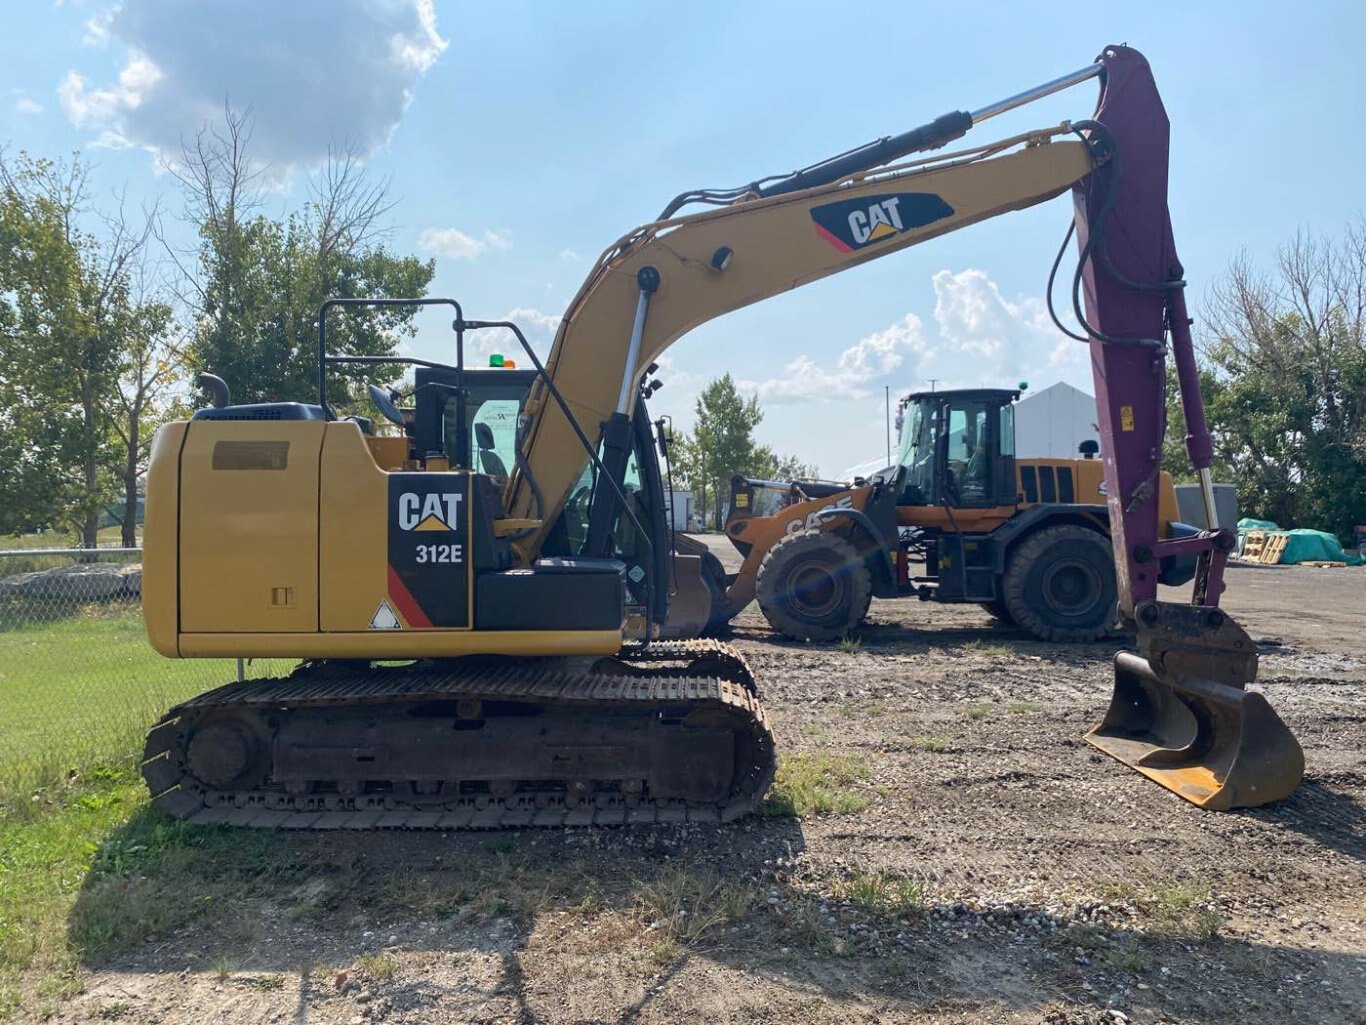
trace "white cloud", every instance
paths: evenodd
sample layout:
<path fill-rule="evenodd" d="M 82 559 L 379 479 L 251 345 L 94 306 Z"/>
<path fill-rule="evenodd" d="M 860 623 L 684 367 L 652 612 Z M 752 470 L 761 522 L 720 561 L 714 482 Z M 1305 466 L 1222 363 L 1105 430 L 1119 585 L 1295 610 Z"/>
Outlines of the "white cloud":
<path fill-rule="evenodd" d="M 545 339 L 552 339 L 562 319 L 561 314 L 549 314 L 532 307 L 516 307 L 502 318 L 518 325 L 529 337 L 533 335 Z"/>
<path fill-rule="evenodd" d="M 544 360 L 548 354 L 562 318 L 559 314 L 551 314 L 532 307 L 515 307 L 500 317 L 471 318 L 506 321 L 516 324 L 540 359 Z M 521 366 L 531 366 L 520 343 L 511 332 L 505 329 L 490 329 L 472 332 L 466 335 L 466 360 L 469 365 L 481 365 L 491 354 L 498 353 L 514 360 Z"/>
<path fill-rule="evenodd" d="M 985 272 L 972 268 L 955 273 L 942 269 L 931 278 L 936 296 L 934 315 L 946 359 L 934 367 L 943 387 L 1012 386 L 1019 380 L 1036 380 L 1040 384 L 1050 384 L 1059 379 L 1090 390 L 1088 347 L 1061 334 L 1049 316 L 1043 300 L 1031 297 L 1008 301 Z"/>
<path fill-rule="evenodd" d="M 561 261 L 568 263 L 577 263 L 581 258 L 577 252 L 569 248 L 565 248 L 560 251 L 558 256 Z"/>
<path fill-rule="evenodd" d="M 1061 379 L 1082 388 L 1091 389 L 1087 347 L 1060 334 L 1039 298 L 1006 299 L 985 272 L 971 268 L 955 273 L 944 269 L 931 276 L 935 297 L 933 334 L 928 336 L 921 320 L 913 313 L 885 329 L 867 336 L 841 352 L 831 367 L 805 353 L 788 362 L 779 374 L 763 380 L 738 382 L 742 390 L 757 393 L 762 404 L 825 402 L 867 398 L 887 383 L 906 392 L 926 388 L 932 378 L 937 388 L 970 387 L 1011 387 L 1023 379 L 1045 385 Z"/>
<path fill-rule="evenodd" d="M 418 237 L 418 245 L 423 250 L 445 258 L 471 260 L 488 250 L 505 251 L 511 248 L 511 242 L 505 233 L 486 231 L 480 236 L 471 235 L 454 228 L 429 228 L 423 230 Z"/>
<path fill-rule="evenodd" d="M 26 96 L 20 96 L 14 103 L 13 108 L 16 114 L 32 116 L 41 114 L 45 111 L 43 105 L 30 97 Z"/>
<path fill-rule="evenodd" d="M 115 5 L 93 16 L 86 21 L 84 27 L 84 33 L 81 41 L 83 45 L 94 47 L 102 47 L 107 45 L 110 41 L 112 23 L 120 9 L 120 5 Z"/>
<path fill-rule="evenodd" d="M 924 355 L 930 351 L 920 319 L 909 312 L 902 320 L 886 329 L 866 337 L 841 352 L 833 369 L 826 369 L 810 356 L 800 355 L 788 363 L 777 376 L 756 382 L 746 381 L 738 382 L 740 390 L 756 393 L 762 403 L 825 401 L 866 397 L 879 382 L 901 366 L 907 353 Z"/>
<path fill-rule="evenodd" d="M 433 0 L 335 0 L 328 4 L 218 0 L 189 4 L 176 0 L 126 0 L 87 21 L 84 41 L 92 45 L 122 45 L 125 64 L 113 83 L 94 84 L 72 69 L 57 90 L 64 110 L 74 125 L 100 130 L 164 155 L 175 156 L 183 139 L 222 117 L 225 100 L 238 111 L 253 111 L 252 154 L 278 171 L 325 160 L 331 145 L 353 145 L 365 157 L 384 145 L 404 114 L 418 78 L 437 60 L 448 44 L 437 32 Z"/>
<path fill-rule="evenodd" d="M 121 71 L 115 84 L 106 88 L 90 88 L 82 74 L 70 70 L 58 86 L 58 97 L 70 121 L 78 127 L 107 125 L 115 121 L 121 113 L 136 111 L 144 102 L 146 94 L 155 88 L 163 76 L 157 66 L 144 57 L 134 55 Z"/>

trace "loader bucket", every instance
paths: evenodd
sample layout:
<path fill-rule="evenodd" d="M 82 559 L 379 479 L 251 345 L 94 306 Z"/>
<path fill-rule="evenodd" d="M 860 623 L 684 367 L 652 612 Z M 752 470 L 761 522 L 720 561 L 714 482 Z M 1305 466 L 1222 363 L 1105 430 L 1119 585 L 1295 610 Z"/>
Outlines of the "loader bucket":
<path fill-rule="evenodd" d="M 1215 810 L 1256 806 L 1284 798 L 1296 788 L 1303 774 L 1304 758 L 1297 740 L 1261 694 L 1244 690 L 1256 670 L 1256 654 L 1241 628 L 1219 613 L 1215 628 L 1198 637 L 1187 631 L 1162 631 L 1158 638 L 1140 629 L 1140 647 L 1149 657 L 1124 651 L 1116 655 L 1113 696 L 1103 721 L 1085 737 L 1090 744 L 1200 807 Z M 1163 626 L 1191 618 L 1184 613 L 1163 610 Z M 1235 644 L 1220 657 L 1221 650 L 1231 638 Z M 1170 606 L 1174 611 L 1192 607 Z"/>
<path fill-rule="evenodd" d="M 726 601 L 727 580 L 721 563 L 702 543 L 686 535 L 678 534 L 675 539 L 675 552 L 671 560 L 672 570 L 668 617 L 659 636 L 665 639 L 684 639 L 693 638 L 723 629 L 732 615 Z"/>
<path fill-rule="evenodd" d="M 674 592 L 669 599 L 668 618 L 660 636 L 667 639 L 685 639 L 699 637 L 705 632 L 713 616 L 714 597 L 702 573 L 699 556 L 677 555 L 674 561 Z"/>

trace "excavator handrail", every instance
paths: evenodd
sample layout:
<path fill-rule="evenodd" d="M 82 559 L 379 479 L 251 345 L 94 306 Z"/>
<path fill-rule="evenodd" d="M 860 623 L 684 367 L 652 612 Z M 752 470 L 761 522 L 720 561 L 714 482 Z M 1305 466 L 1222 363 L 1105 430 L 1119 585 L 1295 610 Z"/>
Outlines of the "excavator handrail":
<path fill-rule="evenodd" d="M 319 404 L 327 408 L 326 371 L 328 365 L 344 363 L 353 364 L 400 363 L 446 369 L 453 369 L 462 374 L 464 369 L 463 336 L 463 312 L 460 303 L 454 299 L 441 297 L 405 298 L 348 298 L 329 298 L 320 305 L 318 315 L 318 370 Z M 453 324 L 456 334 L 457 362 L 455 366 L 423 361 L 412 357 L 328 356 L 326 348 L 326 314 L 332 307 L 424 307 L 434 305 L 450 305 L 455 311 L 457 320 Z"/>

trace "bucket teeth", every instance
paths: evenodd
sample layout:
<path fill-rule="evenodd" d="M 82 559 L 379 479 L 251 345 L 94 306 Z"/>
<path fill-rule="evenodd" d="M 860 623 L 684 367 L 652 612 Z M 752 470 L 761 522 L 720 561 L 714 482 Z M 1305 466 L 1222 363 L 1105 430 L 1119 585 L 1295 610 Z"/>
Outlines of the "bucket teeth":
<path fill-rule="evenodd" d="M 1243 689 L 1257 668 L 1246 633 L 1225 616 L 1211 617 L 1208 609 L 1152 604 L 1160 609 L 1156 624 L 1175 628 L 1140 633 L 1140 647 L 1149 657 L 1121 651 L 1115 658 L 1114 690 L 1105 718 L 1085 737 L 1090 744 L 1202 808 L 1217 810 L 1256 806 L 1284 798 L 1296 788 L 1303 774 L 1303 755 L 1298 742 L 1262 695 Z M 1201 619 L 1212 628 L 1203 632 L 1190 627 Z M 1199 668 L 1222 678 L 1217 680 L 1189 671 Z M 1218 649 L 1227 643 L 1228 659 L 1220 659 Z"/>

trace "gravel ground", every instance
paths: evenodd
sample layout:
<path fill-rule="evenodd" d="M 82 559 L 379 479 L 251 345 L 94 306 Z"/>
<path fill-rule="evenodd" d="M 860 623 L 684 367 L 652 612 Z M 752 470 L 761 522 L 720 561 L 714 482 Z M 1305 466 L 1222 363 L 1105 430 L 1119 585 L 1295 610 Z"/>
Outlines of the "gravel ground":
<path fill-rule="evenodd" d="M 1309 772 L 1300 791 L 1277 807 L 1227 814 L 1202 812 L 1089 748 L 1081 739 L 1109 698 L 1111 645 L 1060 647 L 1025 641 L 978 610 L 909 602 L 876 602 L 858 648 L 777 643 L 753 607 L 738 619 L 733 640 L 753 663 L 784 755 L 833 758 L 857 767 L 860 810 L 803 819 L 759 818 L 721 829 L 692 826 L 482 835 L 387 835 L 304 838 L 348 871 L 282 874 L 225 917 L 155 938 L 89 970 L 85 992 L 61 1005 L 57 1020 L 321 1022 L 1001 1022 L 1102 1025 L 1130 1022 L 1366 1022 L 1366 616 L 1362 599 L 1366 569 L 1232 568 L 1226 605 L 1261 644 L 1260 687 L 1305 746 Z M 434 898 L 476 870 L 488 872 L 454 911 Z M 379 898 L 357 901 L 356 888 L 380 888 Z M 692 895 L 671 903 L 670 880 Z"/>

